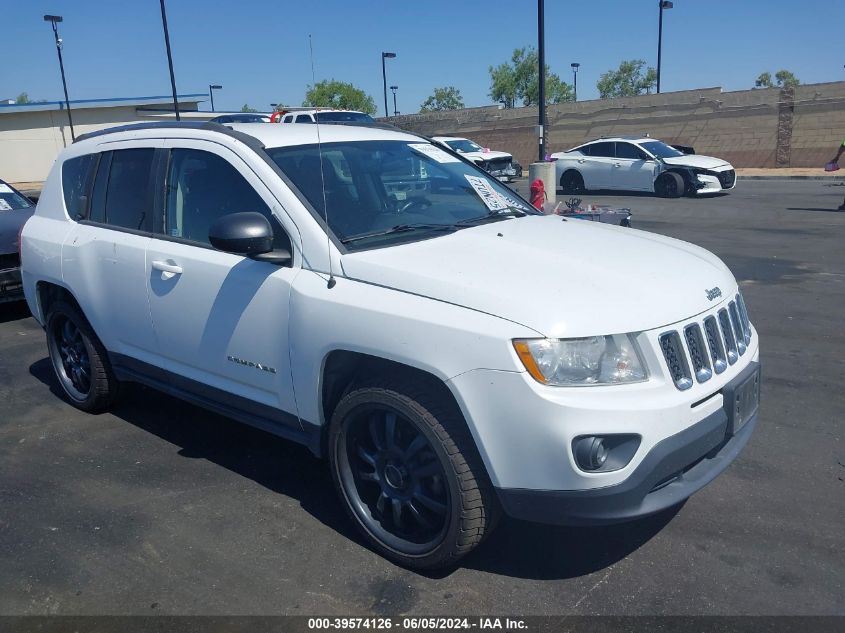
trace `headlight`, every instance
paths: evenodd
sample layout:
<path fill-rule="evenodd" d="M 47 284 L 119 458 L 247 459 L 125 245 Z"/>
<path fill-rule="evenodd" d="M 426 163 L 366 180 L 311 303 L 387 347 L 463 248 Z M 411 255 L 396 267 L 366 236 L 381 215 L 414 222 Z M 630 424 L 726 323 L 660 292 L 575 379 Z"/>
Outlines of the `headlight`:
<path fill-rule="evenodd" d="M 644 381 L 647 377 L 646 369 L 631 335 L 610 335 L 571 339 L 519 339 L 513 341 L 514 348 L 527 371 L 540 383 L 552 386 L 581 386 L 629 383 Z"/>

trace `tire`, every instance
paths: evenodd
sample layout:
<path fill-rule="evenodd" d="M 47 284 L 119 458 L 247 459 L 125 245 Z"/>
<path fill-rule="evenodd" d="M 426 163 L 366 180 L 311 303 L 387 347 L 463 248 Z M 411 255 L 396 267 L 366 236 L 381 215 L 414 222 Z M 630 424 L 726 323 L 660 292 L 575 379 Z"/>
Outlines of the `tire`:
<path fill-rule="evenodd" d="M 664 172 L 655 180 L 655 192 L 659 197 L 670 198 L 677 198 L 684 195 L 686 188 L 683 178 L 678 174 L 674 172 Z"/>
<path fill-rule="evenodd" d="M 106 410 L 115 400 L 119 391 L 119 384 L 109 363 L 106 351 L 82 313 L 75 306 L 62 301 L 58 301 L 49 308 L 46 320 L 46 326 L 48 349 L 51 362 L 60 386 L 72 404 L 83 411 L 96 412 Z"/>
<path fill-rule="evenodd" d="M 561 175 L 560 184 L 564 194 L 575 194 L 584 193 L 586 190 L 584 186 L 583 178 L 580 173 L 574 170 L 568 170 Z"/>
<path fill-rule="evenodd" d="M 498 502 L 471 437 L 459 412 L 454 405 L 444 402 L 416 381 L 397 379 L 387 379 L 355 386 L 338 404 L 332 416 L 329 438 L 329 457 L 333 480 L 349 515 L 372 547 L 386 557 L 407 568 L 430 569 L 449 566 L 476 547 L 492 530 L 500 513 Z"/>

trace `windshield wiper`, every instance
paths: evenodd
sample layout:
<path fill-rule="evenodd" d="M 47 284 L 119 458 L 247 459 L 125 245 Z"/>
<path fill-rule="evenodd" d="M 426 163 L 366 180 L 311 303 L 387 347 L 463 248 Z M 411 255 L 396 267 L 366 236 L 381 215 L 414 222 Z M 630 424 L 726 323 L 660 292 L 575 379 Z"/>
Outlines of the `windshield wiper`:
<path fill-rule="evenodd" d="M 412 224 L 402 224 L 394 226 L 390 228 L 366 233 L 357 234 L 341 239 L 341 243 L 345 244 L 369 238 L 419 230 L 447 231 L 451 232 L 457 230 L 457 226 L 450 224 L 424 223 L 414 223 Z"/>
<path fill-rule="evenodd" d="M 469 218 L 457 221 L 455 224 L 461 226 L 473 226 L 493 222 L 512 217 L 524 217 L 528 213 L 513 208 L 506 211 L 491 211 L 486 215 L 473 218 Z"/>

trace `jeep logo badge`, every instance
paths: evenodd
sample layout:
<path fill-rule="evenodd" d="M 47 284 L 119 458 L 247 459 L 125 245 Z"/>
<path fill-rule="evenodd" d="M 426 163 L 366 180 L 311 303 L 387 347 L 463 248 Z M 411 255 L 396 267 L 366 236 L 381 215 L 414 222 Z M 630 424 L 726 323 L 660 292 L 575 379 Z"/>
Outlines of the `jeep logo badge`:
<path fill-rule="evenodd" d="M 722 293 L 719 287 L 715 287 L 708 290 L 706 288 L 705 292 L 708 299 L 712 301 L 717 298 L 722 296 Z"/>

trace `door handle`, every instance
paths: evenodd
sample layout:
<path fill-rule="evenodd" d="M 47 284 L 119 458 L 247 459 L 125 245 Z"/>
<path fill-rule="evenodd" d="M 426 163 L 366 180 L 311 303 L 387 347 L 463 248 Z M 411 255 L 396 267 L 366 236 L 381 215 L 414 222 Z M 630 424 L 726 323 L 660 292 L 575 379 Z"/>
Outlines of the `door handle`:
<path fill-rule="evenodd" d="M 163 273 L 162 278 L 168 279 L 176 275 L 182 274 L 183 270 L 182 267 L 174 264 L 170 264 L 166 261 L 158 260 L 154 260 L 151 265 L 154 270 L 160 271 Z"/>
<path fill-rule="evenodd" d="M 585 159 L 579 159 L 577 162 L 580 164 L 585 162 Z"/>
<path fill-rule="evenodd" d="M 614 167 L 618 168 L 622 166 L 621 165 L 620 163 L 614 163 Z"/>

